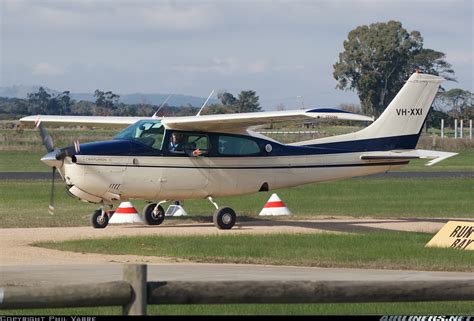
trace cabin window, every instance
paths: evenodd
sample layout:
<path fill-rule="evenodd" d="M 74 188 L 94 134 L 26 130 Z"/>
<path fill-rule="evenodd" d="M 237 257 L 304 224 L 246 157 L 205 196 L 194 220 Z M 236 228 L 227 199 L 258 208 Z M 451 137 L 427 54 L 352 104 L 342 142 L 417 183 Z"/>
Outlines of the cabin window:
<path fill-rule="evenodd" d="M 261 153 L 261 151 L 257 143 L 253 140 L 248 138 L 235 136 L 220 135 L 218 139 L 218 152 L 220 155 L 237 156 L 246 156 L 257 155 Z"/>
<path fill-rule="evenodd" d="M 168 147 L 168 151 L 172 154 L 182 155 L 186 155 L 190 156 L 194 150 L 199 149 L 203 155 L 207 155 L 209 151 L 209 139 L 207 135 L 198 133 L 186 132 L 172 132 L 169 140 Z"/>
<path fill-rule="evenodd" d="M 164 134 L 164 127 L 160 125 L 160 127 L 156 124 L 144 129 L 140 134 L 138 138 L 135 138 L 139 141 L 155 149 L 161 150 Z"/>

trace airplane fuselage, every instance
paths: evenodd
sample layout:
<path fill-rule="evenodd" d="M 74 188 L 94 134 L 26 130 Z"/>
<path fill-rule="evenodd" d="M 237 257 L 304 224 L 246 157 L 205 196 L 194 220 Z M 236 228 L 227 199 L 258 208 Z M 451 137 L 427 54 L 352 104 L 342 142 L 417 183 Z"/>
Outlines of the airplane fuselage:
<path fill-rule="evenodd" d="M 71 193 L 79 198 L 96 203 L 103 202 L 109 203 L 130 199 L 163 200 L 203 199 L 209 196 L 216 197 L 247 194 L 325 181 L 368 175 L 387 171 L 405 165 L 409 161 L 361 160 L 362 152 L 328 152 L 318 148 L 288 146 L 261 139 L 253 138 L 263 148 L 259 156 L 248 157 L 242 156 L 227 157 L 215 154 L 210 150 L 207 156 L 194 157 L 185 155 L 178 156 L 162 155 L 87 155 L 87 144 L 83 144 L 81 148 L 85 151 L 71 159 L 67 158 L 61 170 Z M 284 155 L 289 150 L 302 155 Z"/>

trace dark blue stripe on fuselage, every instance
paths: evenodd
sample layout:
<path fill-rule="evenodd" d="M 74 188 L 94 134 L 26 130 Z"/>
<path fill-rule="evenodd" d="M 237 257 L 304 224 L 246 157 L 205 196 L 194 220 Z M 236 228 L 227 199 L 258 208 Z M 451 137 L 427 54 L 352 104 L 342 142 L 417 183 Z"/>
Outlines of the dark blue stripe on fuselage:
<path fill-rule="evenodd" d="M 376 151 L 385 151 L 397 149 L 415 149 L 420 134 L 367 139 L 300 146 L 285 145 L 259 138 L 246 136 L 257 142 L 261 150 L 261 154 L 251 155 L 238 155 L 234 156 L 224 155 L 220 155 L 213 147 L 206 156 L 213 157 L 255 157 L 278 156 L 298 156 L 313 155 L 336 154 Z M 171 155 L 164 151 L 154 149 L 136 140 L 113 140 L 81 144 L 79 155 L 124 156 L 164 156 L 187 157 L 186 155 Z M 266 152 L 265 147 L 269 143 L 272 147 L 271 152 Z M 215 133 L 210 133 L 209 136 L 220 135 Z M 215 138 L 211 138 L 211 142 Z"/>

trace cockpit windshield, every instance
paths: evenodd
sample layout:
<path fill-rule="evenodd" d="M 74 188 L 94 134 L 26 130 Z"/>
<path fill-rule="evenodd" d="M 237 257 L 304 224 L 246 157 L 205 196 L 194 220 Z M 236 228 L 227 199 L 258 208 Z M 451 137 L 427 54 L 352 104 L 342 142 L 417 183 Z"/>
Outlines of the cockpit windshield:
<path fill-rule="evenodd" d="M 141 120 L 129 126 L 114 136 L 114 139 L 136 140 L 142 143 L 155 149 L 161 150 L 164 136 L 164 128 L 160 120 L 151 120 Z"/>

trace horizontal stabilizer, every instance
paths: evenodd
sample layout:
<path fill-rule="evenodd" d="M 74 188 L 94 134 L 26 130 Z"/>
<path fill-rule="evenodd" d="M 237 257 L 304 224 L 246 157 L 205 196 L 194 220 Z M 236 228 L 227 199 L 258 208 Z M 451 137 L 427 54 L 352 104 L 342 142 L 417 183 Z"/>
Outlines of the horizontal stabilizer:
<path fill-rule="evenodd" d="M 430 166 L 442 161 L 450 157 L 457 155 L 457 153 L 445 152 L 441 151 L 423 150 L 413 150 L 405 151 L 401 150 L 399 151 L 370 152 L 369 152 L 360 156 L 361 160 L 400 160 L 423 159 L 429 159 L 431 160 L 424 165 L 426 166 Z"/>

